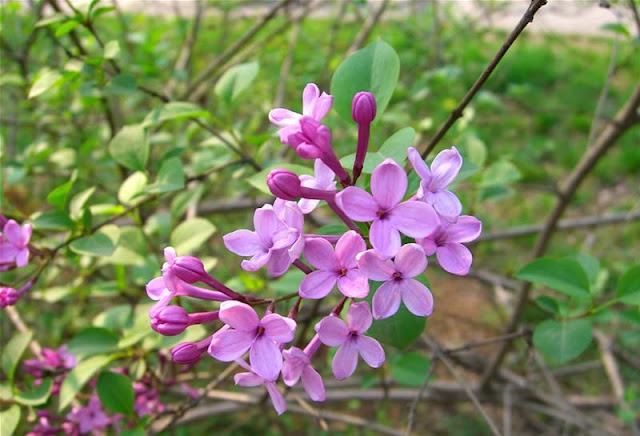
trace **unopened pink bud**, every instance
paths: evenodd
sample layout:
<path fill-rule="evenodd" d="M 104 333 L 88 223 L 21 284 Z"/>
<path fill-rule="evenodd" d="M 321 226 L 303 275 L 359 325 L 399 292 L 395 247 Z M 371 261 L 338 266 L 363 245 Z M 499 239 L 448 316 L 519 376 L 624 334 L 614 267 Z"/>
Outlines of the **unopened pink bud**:
<path fill-rule="evenodd" d="M 371 92 L 357 92 L 352 101 L 352 116 L 355 122 L 359 124 L 368 124 L 372 123 L 376 116 L 377 107 L 375 98 Z"/>
<path fill-rule="evenodd" d="M 280 169 L 276 169 L 271 171 L 267 177 L 267 184 L 272 194 L 277 197 L 286 200 L 295 200 L 301 196 L 301 184 L 298 175 L 291 171 Z"/>
<path fill-rule="evenodd" d="M 151 320 L 151 327 L 156 331 L 166 336 L 174 336 L 183 332 L 190 324 L 190 319 L 188 314 L 185 309 L 179 306 L 167 306 L 160 310 Z"/>
<path fill-rule="evenodd" d="M 174 272 L 179 279 L 187 283 L 192 284 L 206 280 L 207 274 L 204 268 L 204 266 L 201 260 L 192 256 L 180 256 L 175 259 L 173 266 Z"/>
<path fill-rule="evenodd" d="M 14 305 L 18 301 L 20 294 L 14 288 L 6 287 L 2 287 L 0 290 L 0 307 L 5 307 Z"/>
<path fill-rule="evenodd" d="M 188 342 L 180 343 L 171 350 L 171 357 L 173 362 L 179 364 L 187 365 L 195 363 L 203 356 L 211 341 L 211 337 L 210 337 L 198 342 Z"/>

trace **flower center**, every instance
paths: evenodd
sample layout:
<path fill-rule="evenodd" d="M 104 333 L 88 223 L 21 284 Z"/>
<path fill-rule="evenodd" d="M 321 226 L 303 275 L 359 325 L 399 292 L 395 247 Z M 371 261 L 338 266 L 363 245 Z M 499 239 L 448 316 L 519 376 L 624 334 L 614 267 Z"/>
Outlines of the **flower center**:
<path fill-rule="evenodd" d="M 384 210 L 378 210 L 376 213 L 376 215 L 380 218 L 384 218 L 384 217 L 386 213 L 386 211 Z"/>
<path fill-rule="evenodd" d="M 257 336 L 259 336 L 263 334 L 265 330 L 264 327 L 260 326 L 259 326 L 257 330 Z"/>
<path fill-rule="evenodd" d="M 403 278 L 402 274 L 399 272 L 397 271 L 393 273 L 393 276 L 394 280 L 399 281 L 397 280 L 402 280 Z"/>
<path fill-rule="evenodd" d="M 341 268 L 339 272 L 340 276 L 345 276 L 347 272 L 348 271 L 344 268 Z"/>

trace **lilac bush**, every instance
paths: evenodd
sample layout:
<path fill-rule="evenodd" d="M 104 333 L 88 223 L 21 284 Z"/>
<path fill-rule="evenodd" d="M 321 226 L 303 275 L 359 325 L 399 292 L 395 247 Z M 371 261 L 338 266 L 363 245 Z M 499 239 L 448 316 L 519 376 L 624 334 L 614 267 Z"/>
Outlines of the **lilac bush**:
<path fill-rule="evenodd" d="M 285 394 L 278 388 L 278 379 L 290 387 L 300 382 L 312 401 L 323 401 L 326 397 L 323 379 L 311 363 L 322 345 L 337 348 L 333 361 L 333 374 L 339 381 L 349 377 L 356 371 L 359 355 L 371 368 L 378 368 L 385 363 L 385 352 L 379 341 L 366 334 L 375 320 L 394 317 L 402 302 L 413 315 L 425 318 L 433 313 L 434 301 L 430 289 L 418 279 L 427 268 L 427 257 L 434 254 L 443 270 L 462 276 L 469 271 L 473 256 L 462 243 L 473 241 L 481 232 L 481 221 L 471 216 L 461 216 L 463 206 L 449 188 L 460 171 L 462 158 L 455 147 L 440 152 L 429 167 L 412 147 L 407 147 L 407 155 L 420 180 L 417 191 L 408 193 L 409 183 L 406 171 L 393 158 L 387 158 L 374 169 L 370 177 L 362 177 L 372 123 L 376 116 L 376 98 L 371 92 L 357 92 L 352 101 L 352 116 L 358 127 L 357 149 L 351 174 L 342 166 L 331 145 L 332 131 L 321 123 L 332 107 L 332 97 L 310 84 L 304 88 L 302 114 L 281 108 L 271 110 L 269 120 L 278 127 L 280 141 L 294 150 L 301 159 L 313 159 L 315 176 L 299 175 L 287 169 L 274 169 L 266 177 L 267 186 L 276 199 L 254 211 L 254 230 L 240 229 L 223 236 L 224 246 L 233 253 L 246 258 L 240 262 L 241 268 L 251 273 L 265 267 L 271 277 L 280 277 L 294 267 L 305 273 L 297 292 L 280 298 L 263 298 L 234 291 L 205 271 L 202 261 L 194 257 L 177 255 L 172 247 L 166 249 L 162 276 L 151 280 L 147 286 L 147 295 L 157 302 L 149 313 L 153 329 L 167 337 L 180 333 L 192 325 L 221 321 L 223 325 L 200 342 L 184 342 L 172 348 L 171 357 L 176 364 L 192 365 L 206 354 L 222 362 L 235 362 L 246 371 L 234 376 L 235 384 L 246 387 L 264 386 L 278 415 L 286 410 Z M 304 337 L 291 346 L 297 334 L 297 314 L 305 300 L 324 300 L 333 301 L 333 309 L 315 325 L 316 335 L 303 347 L 298 346 Z M 305 234 L 305 216 L 324 203 L 349 230 L 339 234 Z M 191 314 L 171 301 L 177 296 L 220 302 L 219 310 Z M 286 315 L 276 313 L 282 301 L 296 298 L 296 302 Z M 348 305 L 345 322 L 340 315 Z M 211 289 L 199 287 L 194 283 L 203 283 Z M 256 310 L 266 306 L 261 316 Z M 377 288 L 371 299 L 370 289 Z M 336 187 L 336 176 L 342 188 Z"/>

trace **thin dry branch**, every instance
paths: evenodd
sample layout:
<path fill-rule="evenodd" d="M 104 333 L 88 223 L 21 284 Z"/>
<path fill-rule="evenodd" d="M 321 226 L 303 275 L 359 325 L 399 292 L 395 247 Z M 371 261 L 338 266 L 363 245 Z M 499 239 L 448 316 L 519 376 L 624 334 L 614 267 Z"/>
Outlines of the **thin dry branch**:
<path fill-rule="evenodd" d="M 457 107 L 453 109 L 445 123 L 441 126 L 434 136 L 422 152 L 423 160 L 431 152 L 452 126 L 458 119 L 462 117 L 464 110 L 476 94 L 482 87 L 493 72 L 511 46 L 526 27 L 533 19 L 538 10 L 547 3 L 547 0 L 532 0 L 527 10 L 498 52 L 467 93 Z"/>
<path fill-rule="evenodd" d="M 189 66 L 194 47 L 198 37 L 201 24 L 205 9 L 204 1 L 196 1 L 196 7 L 194 11 L 193 22 L 191 28 L 186 37 L 174 67 L 174 72 L 189 70 Z M 178 82 L 174 75 L 169 81 L 166 87 L 166 93 L 171 96 Z"/>
<path fill-rule="evenodd" d="M 559 187 L 558 198 L 553 210 L 548 217 L 543 230 L 540 234 L 533 250 L 532 259 L 539 258 L 545 253 L 560 218 L 568 206 L 579 186 L 600 159 L 617 141 L 623 134 L 633 126 L 640 104 L 640 84 L 638 84 L 627 102 L 614 118 L 614 122 L 608 125 L 599 136 L 592 148 L 587 149 L 580 162 Z M 531 282 L 525 282 L 504 333 L 509 334 L 516 330 L 529 299 L 529 294 L 532 286 Z M 480 386 L 486 388 L 502 363 L 511 342 L 507 341 L 502 343 L 494 356 L 483 377 Z"/>

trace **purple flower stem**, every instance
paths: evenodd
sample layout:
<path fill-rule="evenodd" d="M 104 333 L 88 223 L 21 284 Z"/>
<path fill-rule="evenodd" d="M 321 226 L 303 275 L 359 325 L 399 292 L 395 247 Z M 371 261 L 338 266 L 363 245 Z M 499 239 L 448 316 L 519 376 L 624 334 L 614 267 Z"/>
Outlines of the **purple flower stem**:
<path fill-rule="evenodd" d="M 326 240 L 332 244 L 335 244 L 340 239 L 341 235 L 332 235 L 312 234 L 304 234 L 305 239 L 317 238 L 321 238 Z"/>
<path fill-rule="evenodd" d="M 303 349 L 304 353 L 311 359 L 317 350 L 320 348 L 321 344 L 318 334 L 316 334 L 311 340 L 308 345 Z"/>
<path fill-rule="evenodd" d="M 343 187 L 351 186 L 352 185 L 350 176 L 342 166 L 333 151 L 330 153 L 324 153 L 324 155 L 320 157 L 321 161 L 326 165 L 335 173 Z"/>
<path fill-rule="evenodd" d="M 353 176 L 353 184 L 355 184 L 362 171 L 365 158 L 368 147 L 370 135 L 370 123 L 359 123 L 358 128 L 358 142 L 355 160 L 354 159 Z"/>
<path fill-rule="evenodd" d="M 342 220 L 350 229 L 355 231 L 361 235 L 362 235 L 362 231 L 360 229 L 342 210 L 337 204 L 334 200 L 326 202 L 329 206 Z"/>
<path fill-rule="evenodd" d="M 300 306 L 302 302 L 302 297 L 298 297 L 297 301 L 296 302 L 289 312 L 287 316 L 289 318 L 296 320 Z"/>
<path fill-rule="evenodd" d="M 202 324 L 214 321 L 219 319 L 219 311 L 214 311 L 210 312 L 201 312 L 189 314 L 189 325 Z"/>
<path fill-rule="evenodd" d="M 299 269 L 306 274 L 309 274 L 314 271 L 308 266 L 298 259 L 294 261 L 293 264 L 295 266 Z"/>
<path fill-rule="evenodd" d="M 243 302 L 253 301 L 257 298 L 250 296 L 246 296 L 236 292 L 232 290 L 211 276 L 207 274 L 206 280 L 203 280 L 204 283 L 222 293 L 230 297 L 231 299 Z"/>

